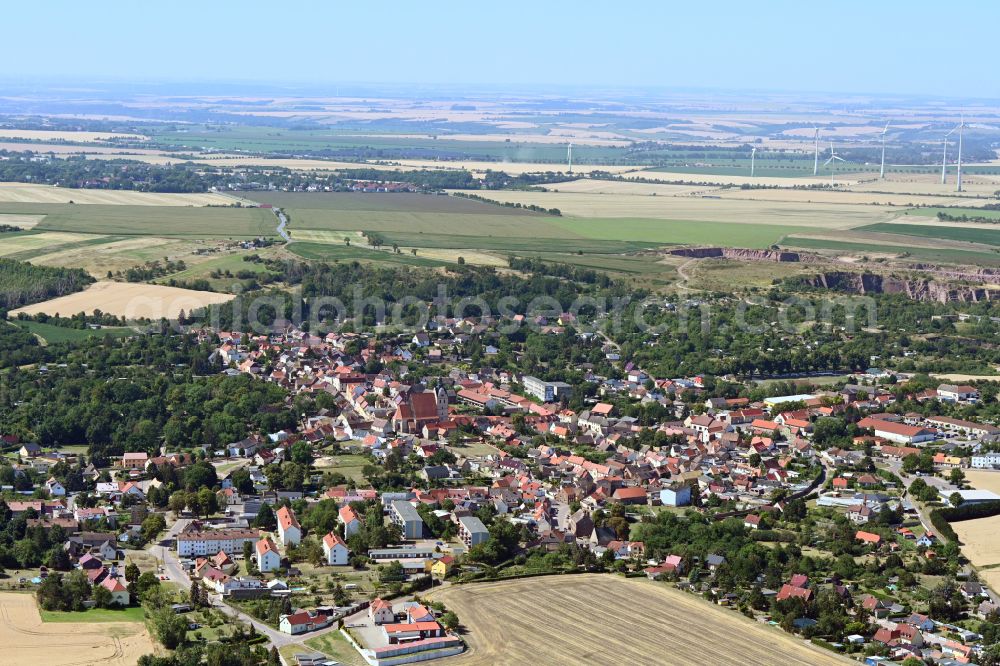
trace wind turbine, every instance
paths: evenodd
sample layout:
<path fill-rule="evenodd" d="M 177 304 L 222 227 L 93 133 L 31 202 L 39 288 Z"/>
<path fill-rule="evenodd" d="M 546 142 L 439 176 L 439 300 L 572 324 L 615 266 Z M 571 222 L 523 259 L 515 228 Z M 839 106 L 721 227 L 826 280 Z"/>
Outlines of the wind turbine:
<path fill-rule="evenodd" d="M 946 167 L 947 153 L 948 139 L 954 130 L 947 132 L 942 141 L 943 147 L 943 154 L 941 176 L 941 183 L 943 186 L 946 182 Z"/>
<path fill-rule="evenodd" d="M 568 169 L 568 173 L 572 173 L 572 150 L 573 146 L 572 142 L 569 142 L 567 151 Z"/>
<path fill-rule="evenodd" d="M 814 162 L 814 176 L 818 175 L 818 168 L 819 164 L 818 160 L 819 154 L 819 133 L 820 131 L 818 127 L 814 127 L 814 141 L 815 145 Z"/>
<path fill-rule="evenodd" d="M 830 172 L 831 186 L 835 185 L 834 184 L 834 168 L 833 161 L 839 161 L 844 162 L 845 160 L 837 155 L 834 150 L 833 142 L 831 140 L 830 147 L 830 157 L 824 162 L 824 166 L 829 165 L 831 166 Z"/>
<path fill-rule="evenodd" d="M 963 130 L 965 126 L 964 119 L 964 112 L 961 116 L 960 123 L 957 128 L 959 133 L 958 151 L 957 170 L 957 192 L 962 192 L 962 156 L 963 134 Z"/>
<path fill-rule="evenodd" d="M 880 179 L 884 179 L 885 169 L 885 157 L 886 139 L 886 135 L 890 125 L 890 122 L 887 122 L 884 129 L 881 134 L 881 141 L 882 145 L 881 156 Z"/>
<path fill-rule="evenodd" d="M 755 165 L 755 159 L 756 147 L 752 147 L 751 156 L 751 174 L 750 172 L 751 179 L 754 175 Z"/>

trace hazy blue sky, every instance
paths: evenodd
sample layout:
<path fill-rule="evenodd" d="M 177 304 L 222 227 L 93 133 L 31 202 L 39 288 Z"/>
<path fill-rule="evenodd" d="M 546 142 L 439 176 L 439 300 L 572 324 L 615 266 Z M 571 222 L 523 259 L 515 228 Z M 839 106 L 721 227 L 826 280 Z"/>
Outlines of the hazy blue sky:
<path fill-rule="evenodd" d="M 495 2 L 342 2 L 167 1 L 93 2 L 38 0 L 5 4 L 3 38 L 0 42 L 0 78 L 38 77 L 285 81 L 607 85 L 875 92 L 1000 97 L 996 32 L 1000 22 L 1000 2 L 864 1 L 733 2 L 614 2 L 518 0 Z"/>

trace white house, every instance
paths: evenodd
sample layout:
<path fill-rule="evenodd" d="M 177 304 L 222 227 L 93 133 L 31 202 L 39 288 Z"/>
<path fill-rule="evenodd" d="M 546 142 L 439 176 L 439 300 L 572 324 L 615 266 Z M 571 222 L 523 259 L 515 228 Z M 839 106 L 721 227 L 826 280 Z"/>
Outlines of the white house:
<path fill-rule="evenodd" d="M 369 609 L 369 616 L 373 623 L 377 625 L 395 622 L 395 614 L 392 608 L 391 602 L 384 601 L 380 598 L 377 598 L 371 602 Z"/>
<path fill-rule="evenodd" d="M 327 626 L 331 623 L 330 617 L 318 614 L 314 615 L 307 611 L 303 610 L 291 615 L 280 615 L 279 630 L 284 633 L 294 635 L 323 628 Z"/>
<path fill-rule="evenodd" d="M 259 571 L 263 573 L 269 572 L 279 569 L 281 562 L 281 557 L 276 545 L 268 536 L 256 542 L 256 562 Z"/>
<path fill-rule="evenodd" d="M 333 565 L 340 566 L 348 564 L 349 550 L 343 539 L 332 531 L 323 538 L 323 549 L 328 564 Z"/>
<path fill-rule="evenodd" d="M 357 515 L 350 506 L 345 506 L 340 508 L 339 513 L 339 520 L 344 526 L 344 535 L 348 538 L 359 531 L 361 527 L 361 523 Z"/>
<path fill-rule="evenodd" d="M 301 528 L 293 511 L 288 507 L 283 507 L 276 512 L 278 534 L 281 541 L 284 546 L 297 545 L 301 542 Z"/>
<path fill-rule="evenodd" d="M 60 497 L 66 495 L 66 491 L 64 486 L 53 477 L 47 480 L 45 485 L 50 497 Z"/>
<path fill-rule="evenodd" d="M 130 599 L 130 595 L 125 586 L 116 578 L 109 575 L 99 584 L 111 593 L 112 603 L 124 606 L 128 606 Z"/>

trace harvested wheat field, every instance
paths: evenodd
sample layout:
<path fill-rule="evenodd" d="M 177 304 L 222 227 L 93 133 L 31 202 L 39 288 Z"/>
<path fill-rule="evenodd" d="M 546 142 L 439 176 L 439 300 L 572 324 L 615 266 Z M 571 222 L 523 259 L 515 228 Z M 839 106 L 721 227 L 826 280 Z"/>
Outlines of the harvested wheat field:
<path fill-rule="evenodd" d="M 988 490 L 1000 494 L 1000 470 L 965 469 L 964 471 L 966 478 L 973 488 L 980 490 Z M 1000 561 L 1000 554 L 998 554 L 998 561 Z M 998 378 L 993 377 L 994 380 Z"/>
<path fill-rule="evenodd" d="M 1000 516 L 989 517 L 951 523 L 952 527 L 957 534 L 962 544 L 962 552 L 979 571 L 980 577 L 991 587 L 995 589 L 1000 585 Z"/>
<path fill-rule="evenodd" d="M 21 252 L 44 251 L 48 248 L 54 248 L 70 244 L 86 242 L 91 240 L 95 241 L 106 237 L 102 235 L 68 232 L 52 231 L 31 234 L 19 235 L 4 239 L 0 246 L 0 256 L 8 256 Z"/>
<path fill-rule="evenodd" d="M 175 319 L 182 310 L 187 313 L 212 304 L 224 303 L 233 299 L 233 295 L 148 284 L 101 281 L 93 284 L 83 291 L 23 307 L 13 311 L 15 315 L 22 312 L 32 315 L 40 313 L 68 316 L 82 312 L 91 313 L 96 309 L 131 320 L 143 318 L 156 319 L 162 318 Z"/>
<path fill-rule="evenodd" d="M 124 190 L 109 190 L 65 188 L 48 185 L 29 184 L 4 182 L 0 184 L 0 203 L 60 203 L 124 205 L 175 206 L 231 205 L 236 199 L 223 194 L 209 193 L 161 193 L 139 192 Z"/>
<path fill-rule="evenodd" d="M 5 129 L 0 129 L 0 138 L 7 138 L 43 141 L 63 141 L 86 142 L 105 141 L 113 139 L 124 139 L 145 141 L 149 139 L 144 135 L 110 132 L 43 130 Z"/>
<path fill-rule="evenodd" d="M 696 193 L 700 195 L 707 193 L 715 193 L 719 188 L 709 186 L 689 185 L 681 185 L 662 183 L 648 183 L 583 178 L 571 181 L 539 185 L 544 189 L 557 192 L 643 196 L 684 196 Z"/>
<path fill-rule="evenodd" d="M 500 583 L 457 585 L 439 589 L 427 595 L 456 612 L 467 632 L 468 653 L 448 660 L 458 666 L 505 664 L 570 664 L 599 663 L 641 664 L 771 664 L 820 666 L 849 663 L 842 658 L 789 635 L 662 584 L 642 579 L 625 579 L 607 575 L 576 575 L 532 578 Z"/>
<path fill-rule="evenodd" d="M 762 185 L 789 188 L 796 186 L 819 185 L 828 185 L 830 181 L 829 177 L 776 177 L 725 175 L 645 170 L 635 172 L 629 175 L 653 181 L 672 182 L 705 183 L 720 185 L 740 186 L 745 185 Z M 842 186 L 853 185 L 858 181 L 855 176 L 838 174 L 835 182 Z"/>
<path fill-rule="evenodd" d="M 498 201 L 537 205 L 546 208 L 558 208 L 564 216 L 587 218 L 635 218 L 773 225 L 840 229 L 893 220 L 898 212 L 886 207 L 845 204 L 766 201 L 730 200 L 717 198 L 658 196 L 636 196 L 621 194 L 599 194 L 579 192 L 510 191 L 489 191 L 489 198 Z"/>
<path fill-rule="evenodd" d="M 14 226 L 26 230 L 32 229 L 40 222 L 44 219 L 44 215 L 18 214 L 0 214 L 0 224 Z"/>
<path fill-rule="evenodd" d="M 0 648 L 3 652 L 0 664 L 44 664 L 54 666 L 130 666 L 136 664 L 140 656 L 154 652 L 155 647 L 142 623 L 125 622 L 119 623 L 43 623 L 31 593 L 0 593 Z"/>

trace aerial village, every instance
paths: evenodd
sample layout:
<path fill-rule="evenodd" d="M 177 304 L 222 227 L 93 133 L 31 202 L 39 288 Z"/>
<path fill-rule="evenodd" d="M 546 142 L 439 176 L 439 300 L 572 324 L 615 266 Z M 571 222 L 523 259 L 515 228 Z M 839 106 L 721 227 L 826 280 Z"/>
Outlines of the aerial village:
<path fill-rule="evenodd" d="M 986 583 L 975 578 L 953 541 L 941 538 L 933 507 L 968 508 L 1000 496 L 968 487 L 963 470 L 1000 468 L 1000 428 L 978 422 L 893 409 L 901 393 L 916 404 L 973 405 L 981 396 L 974 386 L 942 384 L 907 393 L 906 378 L 875 367 L 832 389 L 755 399 L 714 395 L 701 377 L 657 378 L 620 359 L 611 343 L 602 352 L 620 371 L 614 379 L 583 369 L 588 399 L 572 401 L 581 385 L 493 370 L 490 321 L 442 319 L 411 335 L 331 333 L 320 338 L 294 328 L 270 335 L 202 331 L 219 373 L 247 376 L 287 390 L 289 406 L 310 398 L 296 426 L 196 451 L 129 451 L 104 466 L 78 465 L 73 455 L 6 438 L 7 445 L 20 445 L 5 488 L 25 497 L 6 502 L 12 520 L 27 515 L 28 530 L 44 530 L 67 566 L 84 571 L 99 604 L 135 605 L 140 576 L 192 586 L 192 603 L 177 605 L 178 615 L 215 600 L 233 617 L 243 619 L 277 646 L 287 637 L 338 632 L 373 666 L 448 657 L 464 650 L 456 614 L 424 597 L 437 586 L 541 573 L 606 571 L 658 580 L 804 636 L 838 622 L 844 651 L 868 655 L 869 664 L 912 657 L 942 664 L 974 662 L 984 636 L 967 628 L 969 618 L 997 618 L 999 599 Z M 722 546 L 708 553 L 692 535 L 686 542 L 677 525 L 732 525 L 744 543 L 777 543 L 797 552 L 796 572 L 780 561 L 759 563 L 746 578 Z M 163 484 L 206 464 L 213 469 L 198 492 L 163 494 Z M 653 422 L 630 415 L 623 406 L 656 404 L 667 417 Z M 484 362 L 473 368 L 463 350 L 475 340 L 482 345 Z M 19 578 L 21 586 L 44 584 L 45 565 L 29 580 Z M 326 664 L 321 654 L 302 653 L 299 664 Z M 920 595 L 918 581 L 934 586 L 932 598 Z"/>

